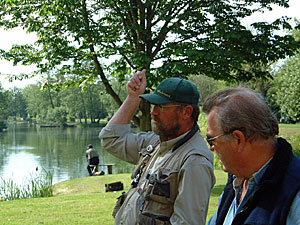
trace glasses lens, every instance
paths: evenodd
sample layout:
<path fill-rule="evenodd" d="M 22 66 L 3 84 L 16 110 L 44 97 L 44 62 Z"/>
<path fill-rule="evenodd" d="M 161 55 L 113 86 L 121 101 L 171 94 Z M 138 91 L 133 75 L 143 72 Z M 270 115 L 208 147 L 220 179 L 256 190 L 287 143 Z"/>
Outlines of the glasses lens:
<path fill-rule="evenodd" d="M 211 142 L 217 139 L 226 135 L 227 134 L 220 134 L 222 135 L 218 135 L 214 137 L 210 138 L 209 139 L 206 135 L 206 139 L 209 145 L 212 146 L 213 144 Z"/>
<path fill-rule="evenodd" d="M 153 111 L 154 107 L 157 106 L 161 112 L 163 112 L 165 108 L 180 107 L 183 105 L 177 104 L 172 105 L 168 105 L 156 104 L 158 105 L 151 104 L 151 111 Z"/>
<path fill-rule="evenodd" d="M 155 110 L 154 109 L 154 107 L 158 107 L 160 111 L 163 111 L 164 107 L 160 104 L 156 105 L 155 104 L 151 104 L 150 107 L 151 111 Z"/>

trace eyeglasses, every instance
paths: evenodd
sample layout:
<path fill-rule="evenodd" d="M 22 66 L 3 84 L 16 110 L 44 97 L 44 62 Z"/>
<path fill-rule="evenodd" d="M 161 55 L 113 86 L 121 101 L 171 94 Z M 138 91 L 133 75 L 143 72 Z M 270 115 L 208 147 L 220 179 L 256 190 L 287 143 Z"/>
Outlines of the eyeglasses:
<path fill-rule="evenodd" d="M 169 105 L 158 104 L 154 105 L 156 104 L 151 104 L 151 112 L 155 106 L 159 106 L 158 107 L 161 113 L 162 112 L 164 111 L 164 108 L 178 107 L 183 106 L 179 104 Z"/>
<path fill-rule="evenodd" d="M 214 145 L 210 142 L 216 140 L 218 138 L 227 135 L 225 134 L 220 134 L 220 135 L 210 138 L 209 139 L 206 135 L 206 140 L 210 146 Z"/>
<path fill-rule="evenodd" d="M 210 146 L 214 145 L 210 142 L 216 140 L 218 138 L 223 136 L 232 134 L 235 130 L 238 130 L 244 133 L 244 134 L 247 138 L 246 129 L 247 128 L 241 127 L 237 128 L 233 128 L 228 132 L 225 133 L 227 134 L 221 134 L 211 138 L 208 138 L 206 135 L 206 140 Z"/>

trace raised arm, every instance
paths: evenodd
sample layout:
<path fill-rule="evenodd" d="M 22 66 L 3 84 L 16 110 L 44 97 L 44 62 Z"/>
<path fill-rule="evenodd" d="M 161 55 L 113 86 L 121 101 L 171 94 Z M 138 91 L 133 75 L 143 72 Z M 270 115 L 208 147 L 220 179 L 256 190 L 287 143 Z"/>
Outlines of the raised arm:
<path fill-rule="evenodd" d="M 124 102 L 123 103 L 111 119 L 109 120 L 108 125 L 115 124 L 128 124 L 136 111 L 139 105 L 140 101 L 139 95 L 143 94 L 147 85 L 145 73 L 146 71 L 145 69 L 137 72 L 130 80 L 127 84 L 127 96 Z"/>

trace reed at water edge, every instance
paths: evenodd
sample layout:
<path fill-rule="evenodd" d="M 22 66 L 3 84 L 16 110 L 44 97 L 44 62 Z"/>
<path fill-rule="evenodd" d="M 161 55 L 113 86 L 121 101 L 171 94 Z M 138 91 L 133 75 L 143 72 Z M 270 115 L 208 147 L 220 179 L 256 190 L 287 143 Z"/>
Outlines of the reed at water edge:
<path fill-rule="evenodd" d="M 25 183 L 24 181 L 20 186 L 11 179 L 10 179 L 4 180 L 6 179 L 1 178 L 0 183 L 0 200 L 3 201 L 22 199 L 32 198 L 45 197 L 49 197 L 53 196 L 53 171 L 47 171 L 43 169 L 39 172 L 30 174 L 29 178 L 25 179 Z"/>

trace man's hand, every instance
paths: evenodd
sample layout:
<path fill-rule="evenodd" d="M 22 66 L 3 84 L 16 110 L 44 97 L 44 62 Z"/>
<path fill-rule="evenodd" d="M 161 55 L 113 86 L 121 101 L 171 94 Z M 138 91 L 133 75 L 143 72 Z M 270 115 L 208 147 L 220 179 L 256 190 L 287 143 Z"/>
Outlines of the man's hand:
<path fill-rule="evenodd" d="M 140 101 L 139 95 L 144 93 L 147 83 L 145 74 L 146 70 L 145 69 L 137 72 L 130 80 L 127 84 L 127 92 L 128 94 L 125 100 L 118 110 L 110 120 L 109 119 L 108 125 L 115 124 L 129 124 L 131 119 L 135 113 L 139 105 Z"/>
<path fill-rule="evenodd" d="M 146 83 L 146 78 L 145 74 L 146 70 L 144 68 L 142 71 L 138 71 L 130 80 L 127 84 L 127 90 L 128 96 L 137 97 L 142 94 L 143 94 L 146 88 L 147 82 Z"/>

